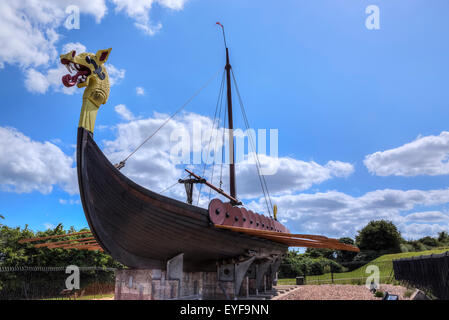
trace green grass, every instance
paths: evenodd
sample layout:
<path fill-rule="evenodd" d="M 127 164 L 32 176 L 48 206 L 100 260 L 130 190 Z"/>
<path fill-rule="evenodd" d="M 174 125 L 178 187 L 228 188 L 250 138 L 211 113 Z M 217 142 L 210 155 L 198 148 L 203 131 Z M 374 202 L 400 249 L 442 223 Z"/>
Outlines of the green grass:
<path fill-rule="evenodd" d="M 76 300 L 90 300 L 106 298 L 114 298 L 114 294 L 100 294 L 96 295 L 87 295 L 76 298 Z M 73 298 L 65 297 L 57 297 L 59 298 L 55 298 L 43 299 L 46 300 L 74 300 Z"/>
<path fill-rule="evenodd" d="M 449 250 L 449 247 L 444 247 L 435 249 L 417 252 L 410 252 L 394 254 L 389 254 L 381 256 L 367 264 L 353 271 L 342 273 L 334 273 L 334 284 L 358 284 L 360 285 L 365 284 L 366 279 L 371 273 L 366 273 L 368 266 L 375 265 L 379 268 L 380 274 L 380 283 L 395 283 L 393 271 L 393 266 L 392 261 L 397 259 L 423 255 L 437 254 L 445 252 Z M 325 274 L 314 276 L 306 276 L 306 284 L 327 284 L 332 283 L 330 272 Z M 296 279 L 279 279 L 277 284 L 284 285 L 291 285 L 296 284 Z"/>

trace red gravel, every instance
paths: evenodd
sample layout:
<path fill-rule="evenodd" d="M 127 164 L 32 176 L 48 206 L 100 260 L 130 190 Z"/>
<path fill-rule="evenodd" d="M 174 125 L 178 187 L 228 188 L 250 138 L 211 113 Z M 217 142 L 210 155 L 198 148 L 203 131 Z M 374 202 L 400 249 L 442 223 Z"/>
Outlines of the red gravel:
<path fill-rule="evenodd" d="M 298 287 L 300 288 L 284 296 L 279 298 L 279 300 L 380 300 L 383 298 L 376 298 L 364 285 L 305 285 Z M 407 290 L 407 288 L 400 286 L 396 286 L 388 284 L 380 284 L 380 290 L 384 292 L 386 291 L 392 294 L 399 295 L 399 300 L 407 300 L 410 298 L 404 298 L 404 294 Z"/>

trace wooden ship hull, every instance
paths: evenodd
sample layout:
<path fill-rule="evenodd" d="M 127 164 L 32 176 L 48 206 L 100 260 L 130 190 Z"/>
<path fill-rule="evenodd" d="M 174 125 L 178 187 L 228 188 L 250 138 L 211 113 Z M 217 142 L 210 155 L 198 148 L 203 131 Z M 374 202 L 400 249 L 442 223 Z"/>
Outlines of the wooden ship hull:
<path fill-rule="evenodd" d="M 214 227 L 210 219 L 208 210 L 160 195 L 135 183 L 125 176 L 106 158 L 93 139 L 92 133 L 79 126 L 77 144 L 77 164 L 79 185 L 82 203 L 89 226 L 99 245 L 116 260 L 129 267 L 141 269 L 164 269 L 168 260 L 179 254 L 184 253 L 184 270 L 189 271 L 216 271 L 217 262 L 247 257 L 255 256 L 255 260 L 270 260 L 275 257 L 279 257 L 287 251 L 289 245 L 254 236 Z"/>

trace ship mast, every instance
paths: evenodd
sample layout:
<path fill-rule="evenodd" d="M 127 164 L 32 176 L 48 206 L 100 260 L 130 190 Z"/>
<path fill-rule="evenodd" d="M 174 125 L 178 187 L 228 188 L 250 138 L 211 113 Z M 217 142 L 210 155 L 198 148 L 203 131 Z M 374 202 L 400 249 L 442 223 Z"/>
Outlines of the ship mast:
<path fill-rule="evenodd" d="M 229 158 L 230 166 L 229 164 L 230 184 L 230 196 L 236 199 L 235 170 L 235 165 L 234 146 L 233 123 L 232 103 L 231 86 L 231 76 L 230 74 L 231 70 L 231 66 L 229 62 L 229 51 L 226 46 L 226 64 L 225 68 L 226 72 L 227 92 L 228 119 L 229 139 Z M 231 201 L 232 204 L 235 205 L 235 202 Z"/>

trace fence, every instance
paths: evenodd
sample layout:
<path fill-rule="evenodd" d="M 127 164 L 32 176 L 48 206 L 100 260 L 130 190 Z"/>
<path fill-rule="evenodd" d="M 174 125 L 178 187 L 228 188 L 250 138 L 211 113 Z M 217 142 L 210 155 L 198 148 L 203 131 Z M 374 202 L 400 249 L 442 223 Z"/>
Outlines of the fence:
<path fill-rule="evenodd" d="M 100 298 L 107 294 L 113 294 L 115 285 L 115 269 L 111 268 L 85 267 L 79 267 L 79 276 L 80 288 L 77 290 L 67 290 L 66 281 L 71 274 L 66 272 L 66 267 L 0 267 L 0 300 L 18 300 L 51 299 Z"/>
<path fill-rule="evenodd" d="M 440 299 L 449 300 L 449 251 L 441 254 L 434 254 L 426 256 L 420 256 L 416 257 L 399 259 L 393 261 L 394 274 L 396 279 L 407 284 L 418 288 L 431 294 Z"/>

